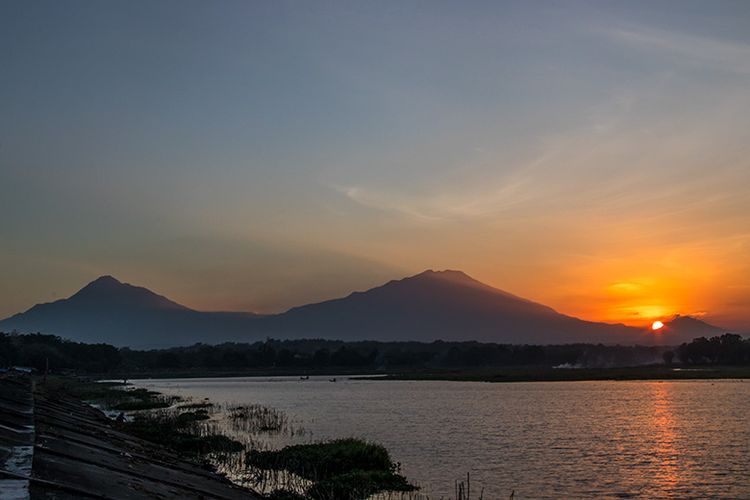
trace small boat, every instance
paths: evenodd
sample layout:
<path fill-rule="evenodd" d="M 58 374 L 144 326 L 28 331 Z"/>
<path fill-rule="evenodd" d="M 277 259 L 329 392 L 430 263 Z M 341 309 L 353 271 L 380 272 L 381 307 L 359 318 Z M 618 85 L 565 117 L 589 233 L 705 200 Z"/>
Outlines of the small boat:
<path fill-rule="evenodd" d="M 300 376 L 300 380 L 309 380 L 309 376 Z"/>
<path fill-rule="evenodd" d="M 329 378 L 329 382 L 336 382 L 336 378 L 331 378 L 330 380 Z"/>

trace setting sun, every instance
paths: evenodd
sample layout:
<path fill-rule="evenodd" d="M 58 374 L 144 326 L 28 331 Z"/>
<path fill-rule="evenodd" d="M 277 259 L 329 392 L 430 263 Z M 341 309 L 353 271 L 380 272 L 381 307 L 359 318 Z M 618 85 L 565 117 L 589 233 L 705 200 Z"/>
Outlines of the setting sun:
<path fill-rule="evenodd" d="M 651 327 L 653 331 L 657 331 L 663 328 L 664 326 L 663 322 L 657 320 L 652 323 Z"/>

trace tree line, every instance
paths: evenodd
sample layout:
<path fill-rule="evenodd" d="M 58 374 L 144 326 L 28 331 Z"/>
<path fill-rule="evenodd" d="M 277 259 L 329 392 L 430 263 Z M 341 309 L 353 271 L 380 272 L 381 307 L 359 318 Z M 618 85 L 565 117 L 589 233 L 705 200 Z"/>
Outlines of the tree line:
<path fill-rule="evenodd" d="M 682 363 L 692 365 L 750 365 L 750 338 L 744 339 L 738 334 L 725 333 L 726 334 L 709 338 L 701 337 L 695 339 L 689 343 L 682 344 L 677 350 L 677 355 Z"/>
<path fill-rule="evenodd" d="M 295 371 L 336 369 L 384 371 L 441 368 L 458 368 L 559 366 L 592 368 L 671 363 L 675 360 L 688 365 L 709 364 L 750 365 L 750 339 L 744 339 L 738 335 L 728 334 L 708 339 L 702 337 L 680 346 L 674 351 L 667 347 L 655 346 L 628 346 L 593 344 L 539 345 L 517 345 L 473 342 L 381 342 L 369 341 L 349 342 L 317 339 L 287 340 L 269 339 L 252 343 L 226 343 L 218 345 L 196 344 L 191 346 L 146 350 L 119 348 L 106 344 L 87 344 L 70 341 L 53 335 L 0 333 L 0 366 L 28 366 L 38 370 L 71 371 L 94 374 L 189 370 L 219 371 L 226 370 L 280 370 Z"/>

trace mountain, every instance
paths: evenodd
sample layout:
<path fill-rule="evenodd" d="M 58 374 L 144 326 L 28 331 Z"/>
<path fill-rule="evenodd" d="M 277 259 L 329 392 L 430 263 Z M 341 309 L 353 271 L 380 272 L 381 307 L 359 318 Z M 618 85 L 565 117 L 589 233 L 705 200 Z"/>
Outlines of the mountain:
<path fill-rule="evenodd" d="M 186 311 L 190 309 L 153 292 L 145 288 L 123 283 L 111 276 L 106 275 L 94 280 L 68 299 L 64 299 L 55 303 L 63 303 L 69 306 L 102 308 L 121 307 L 162 310 L 179 310 Z"/>
<path fill-rule="evenodd" d="M 193 310 L 143 288 L 120 282 L 109 275 L 98 278 L 67 299 L 39 305 L 0 322 L 0 330 L 50 333 L 85 342 L 103 342 L 132 347 L 159 347 L 203 342 L 213 344 L 229 341 L 255 341 L 271 336 L 275 338 L 322 338 L 348 340 L 411 340 L 422 341 L 445 340 L 473 340 L 486 342 L 543 344 L 585 342 L 633 344 L 667 343 L 678 344 L 696 336 L 717 334 L 722 330 L 690 317 L 677 317 L 667 323 L 662 334 L 656 335 L 647 330 L 620 325 L 586 321 L 559 313 L 551 308 L 486 285 L 459 271 L 434 271 L 430 270 L 362 292 L 354 292 L 346 297 L 294 308 L 284 313 L 264 316 L 246 313 L 204 312 Z"/>
<path fill-rule="evenodd" d="M 408 340 L 430 341 L 438 339 L 447 340 L 473 340 L 489 342 L 521 343 L 612 342 L 632 342 L 642 331 L 621 325 L 588 322 L 560 314 L 546 306 L 524 299 L 482 283 L 459 271 L 445 271 L 437 272 L 429 270 L 415 276 L 393 281 L 365 292 L 356 292 L 344 298 L 294 308 L 283 314 L 265 321 L 269 335 L 285 337 L 314 336 L 349 339 Z"/>
<path fill-rule="evenodd" d="M 50 333 L 78 341 L 94 343 L 103 342 L 121 346 L 133 346 L 141 348 L 191 344 L 197 342 L 219 343 L 231 338 L 241 338 L 256 315 L 245 313 L 210 313 L 196 311 L 168 299 L 145 288 L 123 283 L 110 276 L 102 276 L 87 285 L 69 298 L 36 305 L 25 312 L 15 315 L 0 322 L 0 330 Z"/>
<path fill-rule="evenodd" d="M 665 322 L 664 329 L 665 336 L 676 335 L 683 337 L 688 341 L 698 337 L 709 337 L 723 334 L 728 331 L 721 328 L 707 323 L 691 316 L 686 316 L 676 315 L 672 320 Z"/>

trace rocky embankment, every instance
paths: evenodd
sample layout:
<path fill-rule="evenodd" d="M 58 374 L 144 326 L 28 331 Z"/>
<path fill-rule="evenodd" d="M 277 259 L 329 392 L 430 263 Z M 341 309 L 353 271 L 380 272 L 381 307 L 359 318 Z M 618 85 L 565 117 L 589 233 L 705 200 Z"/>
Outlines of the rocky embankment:
<path fill-rule="evenodd" d="M 118 430 L 115 424 L 101 412 L 83 402 L 47 388 L 41 381 L 35 382 L 26 374 L 5 374 L 0 377 L 0 492 L 3 499 L 47 498 L 64 499 L 94 498 L 107 499 L 174 498 L 187 499 L 261 499 L 256 493 L 233 484 L 223 477 L 184 460 L 167 450 Z"/>

